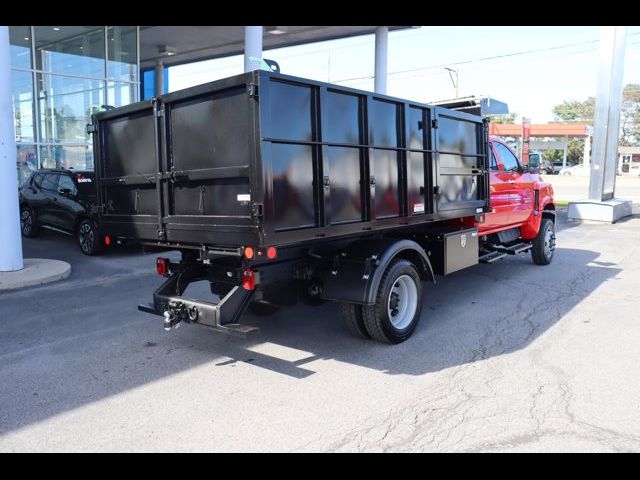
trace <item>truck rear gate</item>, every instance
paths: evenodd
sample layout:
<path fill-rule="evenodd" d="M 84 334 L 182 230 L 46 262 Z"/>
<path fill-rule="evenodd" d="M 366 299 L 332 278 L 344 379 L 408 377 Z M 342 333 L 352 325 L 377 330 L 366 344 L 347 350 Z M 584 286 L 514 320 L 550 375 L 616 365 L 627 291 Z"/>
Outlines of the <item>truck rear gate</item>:
<path fill-rule="evenodd" d="M 264 71 L 256 71 L 191 88 L 95 115 L 93 127 L 103 230 L 113 236 L 131 238 L 162 245 L 222 247 L 298 245 L 309 241 L 358 235 L 405 226 L 472 215 L 489 210 L 486 128 L 480 117 L 371 93 Z"/>

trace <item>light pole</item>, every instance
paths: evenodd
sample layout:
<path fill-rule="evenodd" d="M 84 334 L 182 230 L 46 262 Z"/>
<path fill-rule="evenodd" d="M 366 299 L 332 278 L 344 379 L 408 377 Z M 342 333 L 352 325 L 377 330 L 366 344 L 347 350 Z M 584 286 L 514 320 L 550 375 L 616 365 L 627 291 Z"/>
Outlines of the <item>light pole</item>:
<path fill-rule="evenodd" d="M 455 89 L 455 98 L 458 98 L 459 88 L 459 72 L 457 68 L 453 69 L 448 67 L 444 67 L 448 72 L 452 82 Z M 452 73 L 455 73 L 455 82 L 453 77 Z"/>

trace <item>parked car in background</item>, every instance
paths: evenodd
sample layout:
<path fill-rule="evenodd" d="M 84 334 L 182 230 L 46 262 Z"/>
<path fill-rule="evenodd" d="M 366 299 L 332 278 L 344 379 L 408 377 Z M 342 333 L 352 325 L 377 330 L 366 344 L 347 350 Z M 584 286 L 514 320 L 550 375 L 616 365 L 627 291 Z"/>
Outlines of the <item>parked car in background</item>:
<path fill-rule="evenodd" d="M 96 255 L 100 253 L 105 243 L 100 233 L 95 211 L 96 191 L 93 172 L 85 171 L 74 171 L 62 169 L 39 169 L 32 173 L 19 190 L 21 232 L 23 236 L 30 238 L 37 236 L 40 228 L 46 228 L 75 236 L 82 252 L 87 255 Z"/>
<path fill-rule="evenodd" d="M 582 163 L 577 165 L 569 166 L 564 168 L 559 171 L 559 175 L 566 176 L 588 176 L 590 172 L 590 168 L 585 168 Z"/>
<path fill-rule="evenodd" d="M 563 162 L 559 161 L 561 162 L 553 162 L 552 165 L 552 169 L 553 171 L 549 173 L 551 174 L 559 174 L 562 169 L 566 167 L 563 166 Z"/>

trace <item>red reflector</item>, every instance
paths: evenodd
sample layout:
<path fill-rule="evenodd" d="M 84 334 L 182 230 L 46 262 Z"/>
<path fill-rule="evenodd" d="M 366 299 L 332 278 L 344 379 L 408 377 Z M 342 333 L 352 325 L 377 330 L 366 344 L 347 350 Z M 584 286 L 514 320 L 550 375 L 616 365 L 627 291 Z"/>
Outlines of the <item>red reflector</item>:
<path fill-rule="evenodd" d="M 245 269 L 243 272 L 242 280 L 242 284 L 243 288 L 249 291 L 250 291 L 254 290 L 255 286 L 255 276 L 254 272 L 250 269 Z"/>
<path fill-rule="evenodd" d="M 267 258 L 269 259 L 273 259 L 277 257 L 277 248 L 273 246 L 271 246 L 267 248 Z"/>
<path fill-rule="evenodd" d="M 244 248 L 244 256 L 248 259 L 252 259 L 254 256 L 255 252 L 252 246 L 247 246 L 245 247 Z"/>
<path fill-rule="evenodd" d="M 156 267 L 157 273 L 162 276 L 166 276 L 168 272 L 168 268 L 169 260 L 165 258 L 158 257 L 156 261 Z"/>
<path fill-rule="evenodd" d="M 111 242 L 111 239 L 109 235 L 106 235 L 104 239 L 104 242 L 106 246 L 109 246 Z"/>

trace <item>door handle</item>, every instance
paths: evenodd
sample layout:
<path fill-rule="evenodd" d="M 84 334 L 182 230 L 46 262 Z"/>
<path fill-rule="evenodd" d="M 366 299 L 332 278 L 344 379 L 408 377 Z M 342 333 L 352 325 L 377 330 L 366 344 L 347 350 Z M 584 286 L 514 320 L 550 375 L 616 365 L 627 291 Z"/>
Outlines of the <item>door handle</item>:
<path fill-rule="evenodd" d="M 515 180 L 511 179 L 513 180 L 508 180 L 508 183 L 511 184 L 515 184 L 516 182 L 516 180 Z"/>

